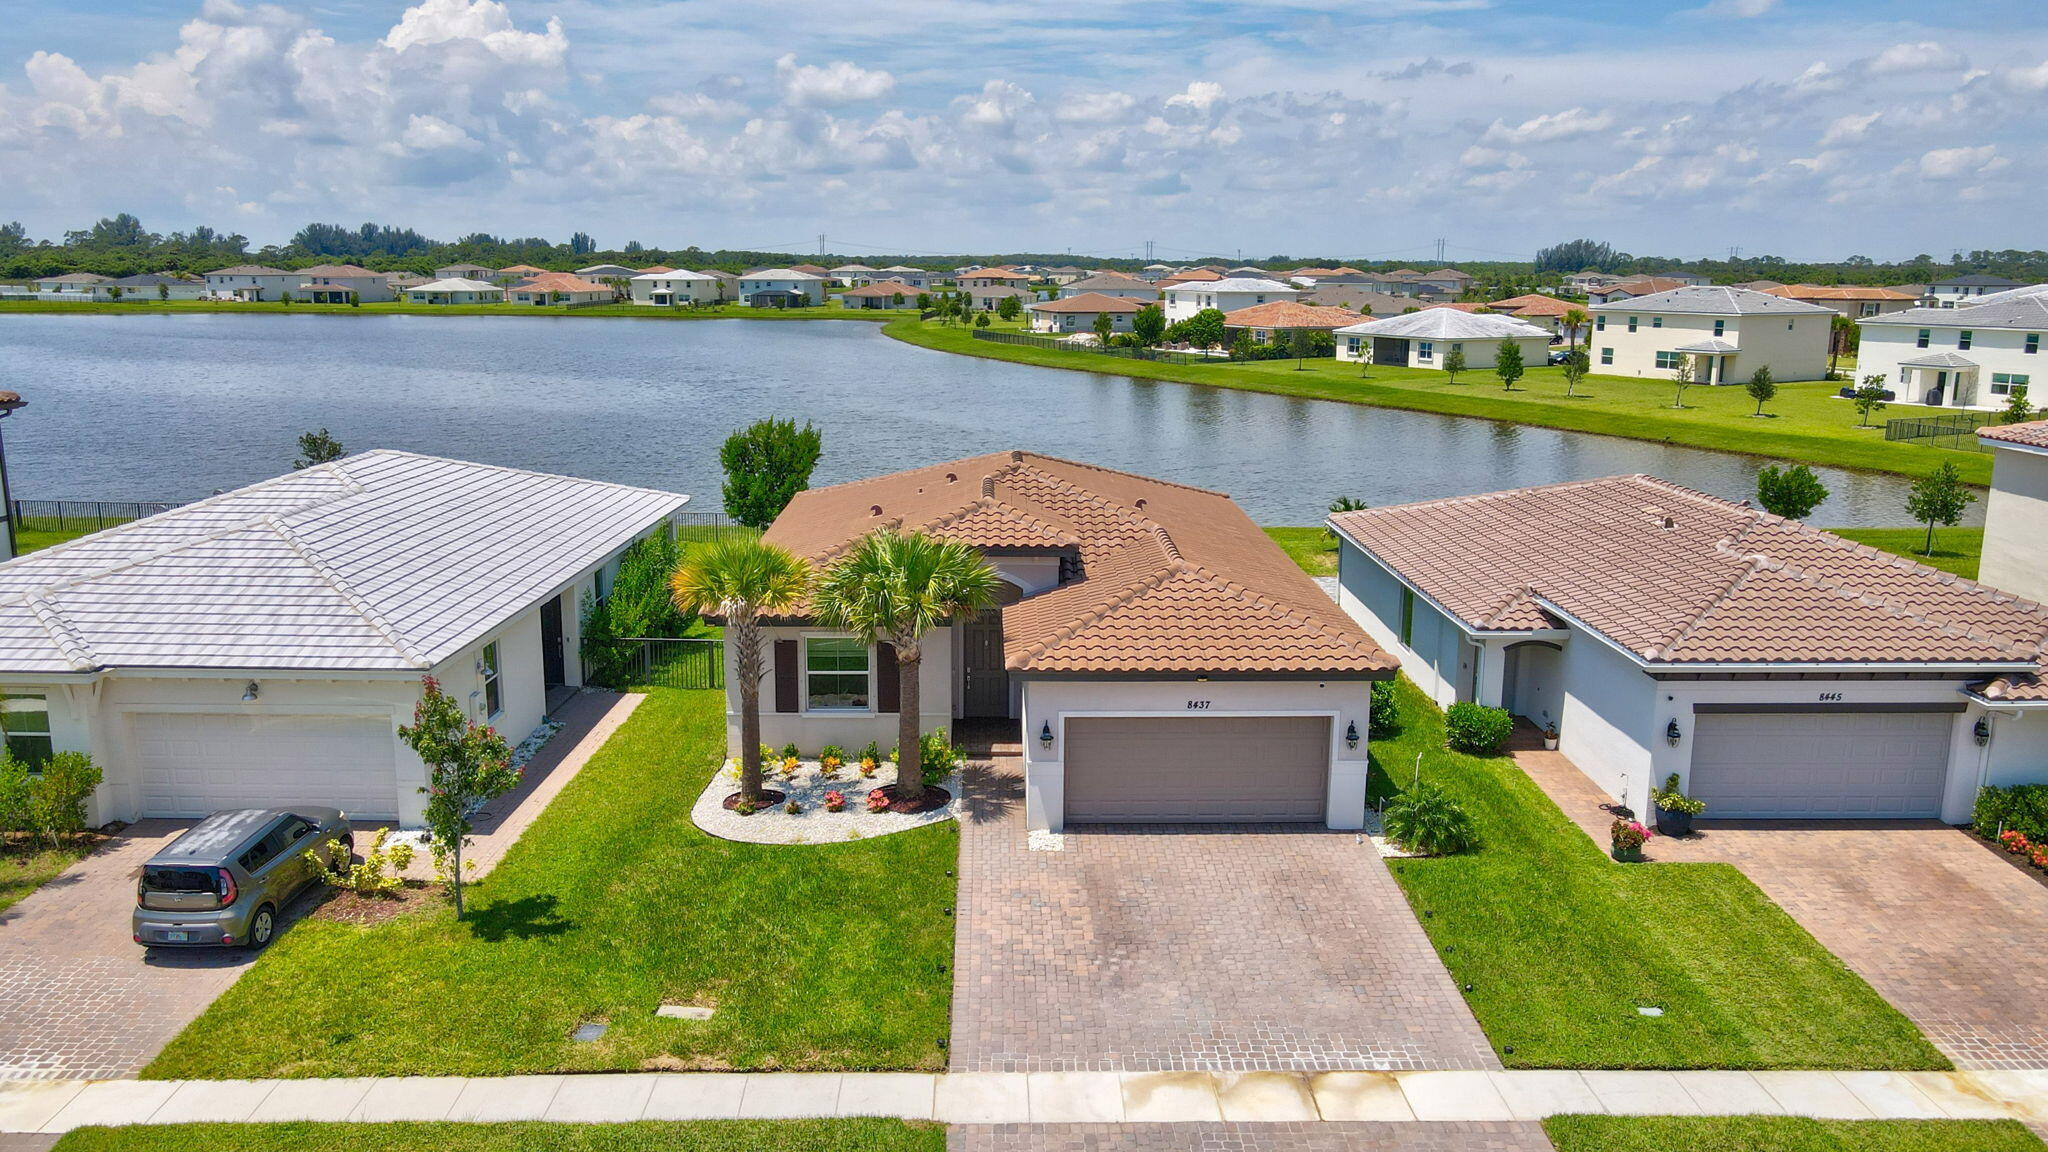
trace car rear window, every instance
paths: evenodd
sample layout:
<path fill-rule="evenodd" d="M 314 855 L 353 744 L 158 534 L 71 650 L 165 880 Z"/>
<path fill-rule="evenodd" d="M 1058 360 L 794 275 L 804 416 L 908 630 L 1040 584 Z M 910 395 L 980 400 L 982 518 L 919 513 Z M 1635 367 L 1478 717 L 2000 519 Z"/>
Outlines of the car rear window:
<path fill-rule="evenodd" d="M 170 893 L 211 893 L 217 891 L 217 876 L 210 870 L 188 867 L 149 866 L 144 868 L 141 883 L 144 891 Z"/>

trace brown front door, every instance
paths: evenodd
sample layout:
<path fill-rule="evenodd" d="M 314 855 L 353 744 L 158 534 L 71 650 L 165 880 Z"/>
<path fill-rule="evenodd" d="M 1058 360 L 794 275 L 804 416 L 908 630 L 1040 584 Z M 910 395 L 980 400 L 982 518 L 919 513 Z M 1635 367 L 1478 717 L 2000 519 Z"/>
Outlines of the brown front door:
<path fill-rule="evenodd" d="M 963 626 L 963 718 L 1001 718 L 1008 716 L 1009 706 L 1008 678 L 1004 663 L 1002 618 L 999 608 L 980 613 Z"/>

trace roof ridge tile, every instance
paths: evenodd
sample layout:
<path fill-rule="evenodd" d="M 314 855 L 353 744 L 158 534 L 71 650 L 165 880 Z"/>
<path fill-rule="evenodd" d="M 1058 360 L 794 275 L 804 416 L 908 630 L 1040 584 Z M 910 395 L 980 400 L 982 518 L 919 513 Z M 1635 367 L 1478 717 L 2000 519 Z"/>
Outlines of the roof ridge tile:
<path fill-rule="evenodd" d="M 318 577 L 353 609 L 407 661 L 421 668 L 431 668 L 432 662 L 408 638 L 378 612 L 309 545 L 293 532 L 280 516 L 266 515 L 260 521 L 275 533 L 295 555 L 299 556 Z"/>
<path fill-rule="evenodd" d="M 39 590 L 24 596 L 24 603 L 58 648 L 61 655 L 77 671 L 84 672 L 93 671 L 103 666 L 84 636 L 55 603 Z"/>

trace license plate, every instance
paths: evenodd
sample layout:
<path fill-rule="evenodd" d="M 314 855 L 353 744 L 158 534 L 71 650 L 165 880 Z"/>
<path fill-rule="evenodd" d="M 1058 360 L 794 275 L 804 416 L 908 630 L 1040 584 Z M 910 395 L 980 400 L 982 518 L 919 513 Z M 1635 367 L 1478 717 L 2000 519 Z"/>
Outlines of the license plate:
<path fill-rule="evenodd" d="M 168 930 L 163 933 L 164 941 L 170 943 L 183 943 L 188 941 L 188 932 L 181 930 Z"/>

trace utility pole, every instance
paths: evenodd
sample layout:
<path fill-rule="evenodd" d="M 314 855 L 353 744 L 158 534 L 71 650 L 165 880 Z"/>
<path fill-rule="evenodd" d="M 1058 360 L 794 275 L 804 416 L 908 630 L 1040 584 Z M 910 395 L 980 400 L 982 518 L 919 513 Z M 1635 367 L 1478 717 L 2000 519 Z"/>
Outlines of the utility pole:
<path fill-rule="evenodd" d="M 1435 242 L 1435 261 L 1440 267 L 1445 263 L 1446 243 L 1445 238 L 1438 238 Z"/>
<path fill-rule="evenodd" d="M 823 256 L 826 251 L 826 234 L 821 233 L 817 235 L 817 254 Z"/>
<path fill-rule="evenodd" d="M 1147 264 L 1154 263 L 1154 247 L 1155 241 L 1147 239 L 1144 243 L 1144 258 Z"/>

